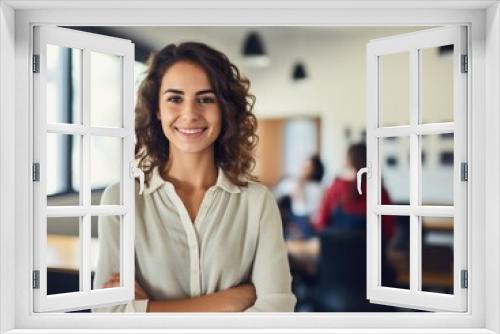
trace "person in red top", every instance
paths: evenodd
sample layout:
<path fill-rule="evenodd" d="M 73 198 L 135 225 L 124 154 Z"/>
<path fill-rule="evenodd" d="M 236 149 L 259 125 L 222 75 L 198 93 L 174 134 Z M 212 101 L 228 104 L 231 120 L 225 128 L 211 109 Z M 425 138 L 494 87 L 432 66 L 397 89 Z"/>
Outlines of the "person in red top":
<path fill-rule="evenodd" d="M 326 191 L 324 195 L 315 218 L 314 227 L 318 233 L 332 225 L 338 228 L 359 229 L 366 229 L 366 183 L 364 178 L 362 184 L 362 195 L 358 194 L 356 175 L 358 170 L 366 166 L 366 145 L 362 143 L 350 145 L 348 150 L 345 164 L 346 170 L 344 174 L 336 178 Z M 382 219 L 382 233 L 385 240 L 389 240 L 393 237 L 395 228 L 395 216 L 384 216 Z M 382 184 L 381 195 L 382 204 L 391 204 L 391 198 Z"/>

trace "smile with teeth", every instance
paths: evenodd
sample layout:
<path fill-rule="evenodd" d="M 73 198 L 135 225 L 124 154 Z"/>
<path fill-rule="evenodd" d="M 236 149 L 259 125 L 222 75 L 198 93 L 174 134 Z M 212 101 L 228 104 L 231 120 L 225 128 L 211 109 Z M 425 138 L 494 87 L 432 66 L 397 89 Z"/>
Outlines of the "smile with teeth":
<path fill-rule="evenodd" d="M 175 129 L 179 132 L 184 135 L 191 136 L 195 136 L 199 134 L 200 134 L 206 130 L 206 128 L 181 128 L 175 127 Z"/>

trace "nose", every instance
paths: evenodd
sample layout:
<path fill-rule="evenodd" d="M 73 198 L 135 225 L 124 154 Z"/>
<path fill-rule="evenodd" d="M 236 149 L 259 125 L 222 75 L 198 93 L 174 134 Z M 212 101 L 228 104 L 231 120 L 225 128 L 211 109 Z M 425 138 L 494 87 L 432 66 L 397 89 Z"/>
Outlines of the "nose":
<path fill-rule="evenodd" d="M 195 120 L 196 119 L 199 117 L 199 113 L 197 109 L 196 101 L 194 100 L 187 100 L 184 105 L 182 111 L 182 113 L 183 117 L 187 117 L 186 118 Z"/>

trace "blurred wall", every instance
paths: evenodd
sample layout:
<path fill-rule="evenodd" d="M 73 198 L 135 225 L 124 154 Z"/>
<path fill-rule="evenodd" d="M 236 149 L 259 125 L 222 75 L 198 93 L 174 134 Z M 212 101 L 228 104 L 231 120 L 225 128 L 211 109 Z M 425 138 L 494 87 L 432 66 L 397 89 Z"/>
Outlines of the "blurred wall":
<path fill-rule="evenodd" d="M 283 134 L 286 123 L 286 119 L 263 119 L 259 120 L 257 133 L 259 137 L 259 144 L 256 151 L 256 165 L 253 173 L 258 176 L 260 181 L 269 187 L 274 186 L 279 180 L 282 175 L 283 161 L 282 146 L 283 148 Z"/>

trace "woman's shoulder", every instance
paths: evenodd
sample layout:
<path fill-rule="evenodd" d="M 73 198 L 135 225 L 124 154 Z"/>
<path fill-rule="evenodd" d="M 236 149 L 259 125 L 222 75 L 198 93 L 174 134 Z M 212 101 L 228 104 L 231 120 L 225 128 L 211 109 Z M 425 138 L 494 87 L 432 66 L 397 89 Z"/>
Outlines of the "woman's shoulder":
<path fill-rule="evenodd" d="M 118 204 L 120 200 L 120 182 L 118 181 L 113 183 L 112 183 L 106 187 L 103 191 L 101 198 L 101 205 L 111 205 Z"/>
<path fill-rule="evenodd" d="M 341 186 L 350 185 L 356 183 L 356 179 L 352 179 L 341 175 L 336 177 L 335 178 L 331 184 L 331 186 Z"/>
<path fill-rule="evenodd" d="M 247 180 L 247 184 L 244 186 L 240 186 L 241 191 L 244 192 L 251 192 L 258 191 L 262 192 L 268 190 L 267 186 L 258 181 L 251 180 Z"/>
<path fill-rule="evenodd" d="M 250 202 L 261 201 L 271 201 L 269 200 L 275 201 L 275 198 L 271 190 L 265 185 L 259 182 L 255 181 L 248 181 L 247 186 L 241 186 L 240 188 L 242 195 L 246 196 Z"/>

